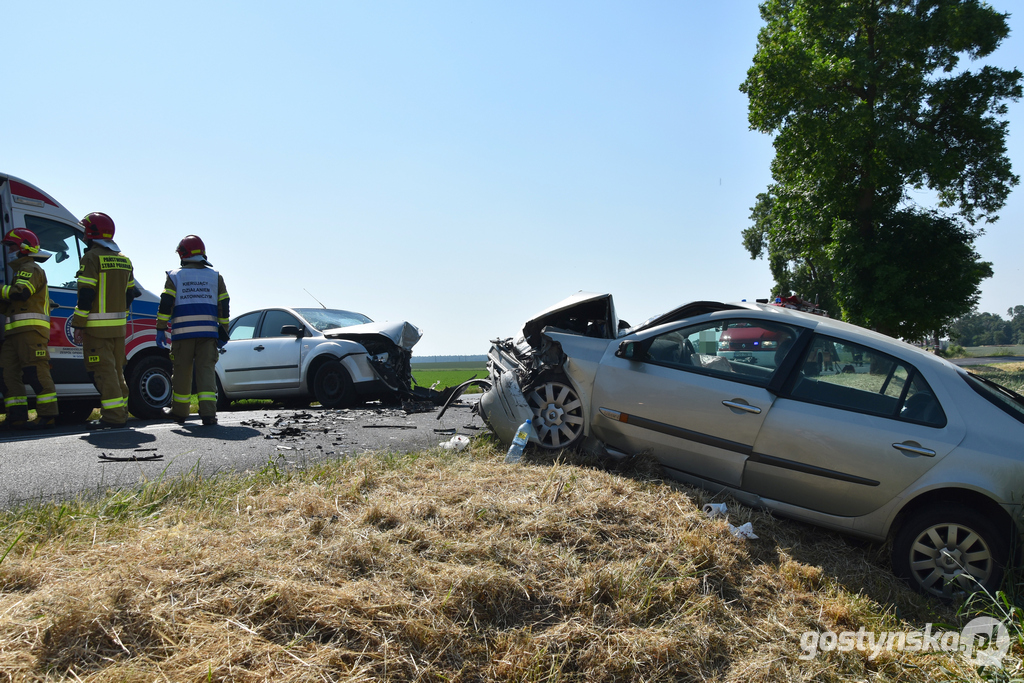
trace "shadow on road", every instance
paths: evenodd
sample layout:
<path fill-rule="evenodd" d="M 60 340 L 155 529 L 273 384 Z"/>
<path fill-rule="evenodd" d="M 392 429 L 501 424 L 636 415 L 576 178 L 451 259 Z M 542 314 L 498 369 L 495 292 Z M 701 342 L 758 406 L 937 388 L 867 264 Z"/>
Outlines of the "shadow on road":
<path fill-rule="evenodd" d="M 79 438 L 95 447 L 114 449 L 124 449 L 137 448 L 144 444 L 154 443 L 157 439 L 154 434 L 128 429 L 106 430 L 88 433 Z"/>
<path fill-rule="evenodd" d="M 214 439 L 221 441 L 243 441 L 262 436 L 261 432 L 253 428 L 242 426 L 209 426 L 198 424 L 187 424 L 170 430 L 175 433 L 198 438 Z"/>

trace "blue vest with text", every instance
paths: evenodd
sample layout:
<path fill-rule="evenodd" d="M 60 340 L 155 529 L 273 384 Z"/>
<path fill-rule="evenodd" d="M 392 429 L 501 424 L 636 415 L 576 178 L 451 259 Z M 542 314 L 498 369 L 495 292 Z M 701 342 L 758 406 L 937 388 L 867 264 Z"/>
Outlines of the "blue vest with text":
<path fill-rule="evenodd" d="M 182 339 L 202 337 L 218 338 L 218 271 L 205 266 L 204 268 L 179 268 L 166 273 L 175 287 L 175 303 L 170 323 L 174 339 Z"/>

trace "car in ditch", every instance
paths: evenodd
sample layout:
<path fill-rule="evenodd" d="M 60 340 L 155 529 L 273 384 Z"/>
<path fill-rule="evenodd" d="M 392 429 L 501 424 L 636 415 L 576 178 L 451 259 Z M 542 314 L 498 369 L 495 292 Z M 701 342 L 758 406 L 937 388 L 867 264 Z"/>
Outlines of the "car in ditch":
<path fill-rule="evenodd" d="M 1024 531 L 1024 397 L 897 339 L 820 315 L 768 303 L 694 302 L 631 328 L 617 319 L 611 295 L 578 293 L 526 322 L 522 338 L 495 341 L 489 353 L 489 377 L 477 410 L 500 439 L 510 443 L 518 426 L 530 418 L 535 429 L 530 442 L 544 450 L 579 446 L 594 455 L 622 459 L 645 452 L 655 457 L 669 477 L 714 491 L 727 492 L 746 505 L 874 541 L 892 540 L 892 568 L 919 590 L 945 599 L 981 587 L 997 589 Z M 731 353 L 730 339 L 769 340 L 753 355 Z"/>
<path fill-rule="evenodd" d="M 296 406 L 316 401 L 326 408 L 347 407 L 358 402 L 378 399 L 397 402 L 411 394 L 412 375 L 410 361 L 413 347 L 422 336 L 420 329 L 408 322 L 378 323 L 363 314 L 345 310 L 321 308 L 267 308 L 248 312 L 233 318 L 229 324 L 229 339 L 221 350 L 216 369 L 219 409 L 227 409 L 232 401 L 240 399 L 277 399 Z"/>

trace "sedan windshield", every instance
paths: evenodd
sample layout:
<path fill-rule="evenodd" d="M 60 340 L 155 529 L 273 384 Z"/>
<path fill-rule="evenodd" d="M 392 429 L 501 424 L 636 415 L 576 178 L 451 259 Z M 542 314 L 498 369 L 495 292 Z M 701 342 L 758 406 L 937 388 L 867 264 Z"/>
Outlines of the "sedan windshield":
<path fill-rule="evenodd" d="M 299 308 L 294 310 L 300 315 L 314 328 L 322 332 L 326 330 L 346 327 L 374 322 L 369 318 L 359 313 L 349 311 L 333 309 Z"/>

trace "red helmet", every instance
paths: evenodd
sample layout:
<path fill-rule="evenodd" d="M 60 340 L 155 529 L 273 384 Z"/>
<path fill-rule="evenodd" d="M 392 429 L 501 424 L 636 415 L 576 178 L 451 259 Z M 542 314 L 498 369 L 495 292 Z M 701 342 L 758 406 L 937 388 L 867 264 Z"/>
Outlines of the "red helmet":
<path fill-rule="evenodd" d="M 206 254 L 205 246 L 203 242 L 198 236 L 192 235 L 188 235 L 181 240 L 178 245 L 176 251 L 180 258 L 184 259 L 190 257 L 200 255 L 205 258 Z"/>
<path fill-rule="evenodd" d="M 39 252 L 39 241 L 35 233 L 25 228 L 14 228 L 4 236 L 2 241 L 7 244 L 16 245 L 19 249 L 19 255 L 24 256 L 37 253 Z"/>
<path fill-rule="evenodd" d="M 99 212 L 92 212 L 83 218 L 80 222 L 85 229 L 84 237 L 86 240 L 111 239 L 114 237 L 115 229 L 114 223 L 110 217 L 103 213 Z"/>

